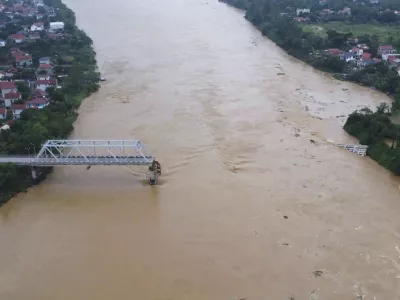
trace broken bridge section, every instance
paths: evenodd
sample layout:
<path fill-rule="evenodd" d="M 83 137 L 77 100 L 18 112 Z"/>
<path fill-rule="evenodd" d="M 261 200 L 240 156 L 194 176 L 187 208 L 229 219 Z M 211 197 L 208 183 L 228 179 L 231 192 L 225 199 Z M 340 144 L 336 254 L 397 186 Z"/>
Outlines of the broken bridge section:
<path fill-rule="evenodd" d="M 360 156 L 364 156 L 367 154 L 368 146 L 364 145 L 346 144 L 337 144 L 336 146 L 343 148 Z"/>

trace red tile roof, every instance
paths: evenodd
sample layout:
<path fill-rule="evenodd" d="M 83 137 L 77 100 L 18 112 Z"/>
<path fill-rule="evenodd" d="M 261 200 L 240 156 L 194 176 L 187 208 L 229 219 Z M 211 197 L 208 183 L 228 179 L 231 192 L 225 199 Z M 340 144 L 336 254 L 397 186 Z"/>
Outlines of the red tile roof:
<path fill-rule="evenodd" d="M 4 95 L 5 100 L 6 99 L 19 99 L 21 96 L 21 94 L 17 92 L 10 92 Z"/>
<path fill-rule="evenodd" d="M 46 92 L 45 92 L 40 89 L 36 89 L 35 94 L 37 95 L 41 95 L 42 96 L 46 94 Z"/>
<path fill-rule="evenodd" d="M 37 26 L 35 27 L 44 26 L 44 23 L 42 22 L 37 22 L 32 25 L 33 26 Z"/>
<path fill-rule="evenodd" d="M 393 46 L 391 45 L 381 45 L 383 46 L 379 46 L 378 49 L 379 50 L 393 50 Z"/>
<path fill-rule="evenodd" d="M 15 82 L 5 81 L 4 82 L 0 82 L 0 89 L 15 89 L 16 87 L 16 86 Z"/>
<path fill-rule="evenodd" d="M 361 56 L 361 60 L 370 60 L 372 56 L 372 54 L 367 52 L 364 52 Z"/>
<path fill-rule="evenodd" d="M 32 60 L 32 56 L 30 55 L 20 55 L 15 57 L 16 62 L 19 62 L 28 60 Z"/>
<path fill-rule="evenodd" d="M 18 49 L 16 50 L 12 50 L 11 53 L 13 57 L 20 56 L 24 55 L 25 53 L 22 51 Z"/>
<path fill-rule="evenodd" d="M 50 69 L 53 67 L 51 65 L 47 64 L 40 64 L 39 68 L 42 69 Z"/>
<path fill-rule="evenodd" d="M 328 49 L 328 52 L 332 55 L 341 55 L 339 54 L 343 53 L 343 51 L 339 49 L 335 48 L 331 49 Z"/>
<path fill-rule="evenodd" d="M 6 112 L 7 112 L 5 107 L 1 107 L 0 110 L 0 114 L 6 114 Z"/>
<path fill-rule="evenodd" d="M 27 108 L 27 105 L 25 104 L 12 104 L 11 107 L 12 110 L 23 110 Z"/>
<path fill-rule="evenodd" d="M 41 104 L 46 104 L 49 100 L 46 98 L 35 98 L 31 100 L 26 102 L 28 104 L 32 104 L 36 105 Z"/>
<path fill-rule="evenodd" d="M 37 79 L 36 84 L 40 85 L 44 84 L 42 85 L 49 85 L 50 84 L 50 80 L 38 80 Z"/>
<path fill-rule="evenodd" d="M 22 34 L 14 34 L 10 36 L 10 38 L 15 39 L 23 39 L 26 37 Z"/>

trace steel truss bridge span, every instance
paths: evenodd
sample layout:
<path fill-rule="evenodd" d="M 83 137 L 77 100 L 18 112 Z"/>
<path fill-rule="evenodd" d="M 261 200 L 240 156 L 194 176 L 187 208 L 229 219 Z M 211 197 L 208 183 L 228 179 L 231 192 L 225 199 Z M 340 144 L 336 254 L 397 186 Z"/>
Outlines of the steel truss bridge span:
<path fill-rule="evenodd" d="M 41 148 L 37 155 L 21 156 L 10 156 L 0 157 L 0 164 L 4 164 L 9 163 L 18 165 L 41 166 L 82 165 L 94 166 L 95 165 L 104 165 L 108 166 L 115 165 L 126 165 L 151 166 L 154 161 L 154 156 L 148 153 L 146 147 L 138 140 L 48 140 Z"/>

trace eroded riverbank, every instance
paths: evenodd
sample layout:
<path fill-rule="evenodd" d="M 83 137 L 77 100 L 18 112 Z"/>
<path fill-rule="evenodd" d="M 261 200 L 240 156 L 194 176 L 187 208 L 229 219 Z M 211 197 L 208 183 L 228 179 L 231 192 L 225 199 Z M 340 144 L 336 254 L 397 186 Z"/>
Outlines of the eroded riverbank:
<path fill-rule="evenodd" d="M 73 137 L 86 138 L 139 138 L 151 147 L 165 168 L 164 185 L 151 189 L 140 182 L 143 171 L 118 168 L 58 168 L 48 181 L 11 201 L 0 209 L 0 299 L 103 299 L 131 297 L 145 299 L 288 299 L 354 299 L 363 294 L 372 299 L 395 299 L 400 292 L 398 282 L 400 257 L 396 248 L 399 243 L 399 182 L 369 159 L 357 157 L 333 146 L 330 142 L 349 141 L 335 117 L 352 112 L 361 103 L 375 105 L 385 99 L 382 95 L 351 84 L 336 81 L 289 57 L 244 20 L 240 12 L 216 2 L 174 0 L 170 2 L 116 0 L 111 7 L 108 1 L 96 2 L 69 0 L 67 4 L 76 12 L 79 24 L 94 40 L 101 71 L 108 79 L 101 90 L 83 103 Z M 322 120 L 308 115 L 314 108 L 311 96 L 326 109 L 319 110 Z M 312 273 L 317 270 L 324 272 L 319 278 Z M 277 75 L 282 68 L 286 76 Z"/>

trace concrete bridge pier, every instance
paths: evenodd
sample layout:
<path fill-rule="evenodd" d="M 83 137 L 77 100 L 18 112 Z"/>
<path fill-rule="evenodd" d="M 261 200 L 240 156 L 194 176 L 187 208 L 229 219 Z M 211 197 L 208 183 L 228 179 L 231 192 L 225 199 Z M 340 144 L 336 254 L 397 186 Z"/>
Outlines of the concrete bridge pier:
<path fill-rule="evenodd" d="M 37 177 L 36 171 L 34 167 L 31 167 L 32 178 L 34 181 L 38 178 Z"/>
<path fill-rule="evenodd" d="M 150 172 L 151 170 L 150 176 L 150 180 L 149 178 L 150 185 L 157 185 L 158 183 L 158 179 L 160 174 L 161 176 L 161 166 L 159 162 L 155 160 L 154 160 L 152 164 L 149 168 Z"/>

